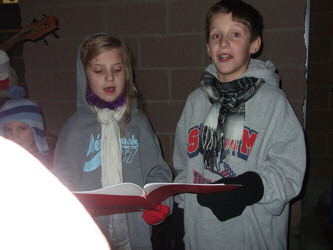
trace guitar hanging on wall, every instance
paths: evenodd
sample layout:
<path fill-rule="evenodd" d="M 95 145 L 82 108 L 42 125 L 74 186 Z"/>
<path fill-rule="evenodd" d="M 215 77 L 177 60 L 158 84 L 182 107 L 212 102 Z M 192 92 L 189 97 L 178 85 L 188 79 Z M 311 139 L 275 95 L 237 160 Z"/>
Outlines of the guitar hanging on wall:
<path fill-rule="evenodd" d="M 16 34 L 3 44 L 0 47 L 1 50 L 8 51 L 20 42 L 27 40 L 35 41 L 42 37 L 58 28 L 57 24 L 58 20 L 53 16 L 46 16 L 38 20 L 34 21 L 31 25 L 27 26 L 20 31 L 20 32 Z"/>

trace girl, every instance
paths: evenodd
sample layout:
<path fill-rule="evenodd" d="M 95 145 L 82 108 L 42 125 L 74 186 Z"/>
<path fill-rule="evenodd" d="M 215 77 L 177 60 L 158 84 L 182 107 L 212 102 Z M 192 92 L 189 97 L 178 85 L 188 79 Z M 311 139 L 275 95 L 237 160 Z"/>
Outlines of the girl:
<path fill-rule="evenodd" d="M 170 169 L 163 159 L 160 149 L 158 140 L 146 116 L 138 110 L 136 103 L 138 92 L 133 82 L 132 77 L 131 59 L 129 50 L 123 41 L 109 34 L 101 33 L 91 36 L 82 43 L 77 60 L 77 111 L 66 123 L 61 131 L 55 152 L 54 161 L 54 172 L 65 185 L 74 191 L 92 190 L 107 186 L 124 182 L 131 182 L 143 187 L 146 183 L 155 182 L 172 182 L 172 174 Z M 169 199 L 167 205 L 161 204 L 159 212 L 146 210 L 142 212 L 95 217 L 96 221 L 108 239 L 112 249 L 151 249 L 151 227 L 147 224 L 154 224 L 162 221 L 169 213 Z"/>
<path fill-rule="evenodd" d="M 49 149 L 46 138 L 44 128 L 44 123 L 42 113 L 38 105 L 34 102 L 28 99 L 24 98 L 25 94 L 25 90 L 21 86 L 15 85 L 9 89 L 8 94 L 9 100 L 6 101 L 0 110 L 0 135 L 14 142 L 24 148 L 48 168 L 51 168 L 52 164 L 52 158 L 49 153 Z"/>

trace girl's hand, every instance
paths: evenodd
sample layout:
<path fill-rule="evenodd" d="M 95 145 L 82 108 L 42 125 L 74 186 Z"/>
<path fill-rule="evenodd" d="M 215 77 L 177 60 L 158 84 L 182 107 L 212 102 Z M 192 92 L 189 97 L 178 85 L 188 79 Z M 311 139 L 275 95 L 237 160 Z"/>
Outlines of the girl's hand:
<path fill-rule="evenodd" d="M 143 210 L 142 218 L 145 220 L 147 224 L 152 225 L 162 222 L 165 218 L 169 215 L 170 209 L 169 207 L 163 204 L 159 204 L 155 207 L 159 210 L 158 211 L 154 210 L 149 210 L 147 209 Z"/>

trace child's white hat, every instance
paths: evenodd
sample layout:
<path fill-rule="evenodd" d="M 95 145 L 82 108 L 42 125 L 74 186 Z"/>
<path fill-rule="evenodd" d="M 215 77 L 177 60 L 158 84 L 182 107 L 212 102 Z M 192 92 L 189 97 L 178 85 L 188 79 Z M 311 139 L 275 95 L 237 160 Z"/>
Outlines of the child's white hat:
<path fill-rule="evenodd" d="M 5 51 L 1 50 L 0 51 L 0 81 L 8 81 L 9 83 L 9 58 Z"/>
<path fill-rule="evenodd" d="M 9 87 L 16 85 L 17 85 L 17 77 L 16 73 L 12 67 L 10 67 L 10 61 L 8 56 L 6 52 L 2 50 L 0 50 L 0 97 L 7 97 L 7 95 Z"/>

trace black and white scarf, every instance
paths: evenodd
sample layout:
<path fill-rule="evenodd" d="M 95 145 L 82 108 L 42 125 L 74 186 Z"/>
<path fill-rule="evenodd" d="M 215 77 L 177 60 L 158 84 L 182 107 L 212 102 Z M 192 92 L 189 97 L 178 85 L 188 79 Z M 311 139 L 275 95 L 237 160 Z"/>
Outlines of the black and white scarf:
<path fill-rule="evenodd" d="M 213 75 L 205 70 L 200 80 L 203 91 L 212 104 L 203 124 L 201 134 L 201 146 L 200 150 L 203 155 L 206 170 L 207 169 L 213 170 L 214 166 L 214 160 L 218 155 L 219 152 L 223 152 L 224 148 L 223 143 L 224 141 L 222 129 L 225 123 L 226 115 L 230 112 L 236 112 L 240 105 L 244 103 L 252 97 L 264 82 L 264 80 L 253 77 L 245 77 L 229 82 L 221 82 Z"/>

